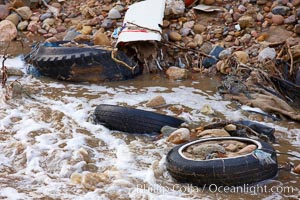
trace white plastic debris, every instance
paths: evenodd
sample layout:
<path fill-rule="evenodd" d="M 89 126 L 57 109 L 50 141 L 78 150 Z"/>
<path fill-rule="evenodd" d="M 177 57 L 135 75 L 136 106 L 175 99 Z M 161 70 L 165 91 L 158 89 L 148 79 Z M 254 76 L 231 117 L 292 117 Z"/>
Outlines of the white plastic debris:
<path fill-rule="evenodd" d="M 165 0 L 147 0 L 131 5 L 125 15 L 122 30 L 119 35 L 117 43 L 118 44 L 121 42 L 144 41 L 150 40 L 161 41 L 161 34 L 162 30 L 159 25 L 162 24 L 163 19 L 164 15 L 165 5 Z"/>

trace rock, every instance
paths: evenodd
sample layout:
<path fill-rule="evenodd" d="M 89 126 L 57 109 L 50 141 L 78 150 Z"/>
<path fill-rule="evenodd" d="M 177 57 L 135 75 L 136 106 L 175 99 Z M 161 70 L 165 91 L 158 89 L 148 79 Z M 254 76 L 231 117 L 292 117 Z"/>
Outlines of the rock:
<path fill-rule="evenodd" d="M 4 20 L 0 22 L 0 42 L 9 42 L 13 40 L 17 37 L 17 31 L 16 27 L 11 21 L 7 20 Z"/>
<path fill-rule="evenodd" d="M 174 144 L 180 144 L 186 142 L 190 140 L 190 133 L 189 129 L 185 128 L 181 128 L 177 130 L 172 133 L 171 134 L 168 138 L 167 141 L 170 142 Z"/>
<path fill-rule="evenodd" d="M 237 51 L 232 54 L 235 55 L 238 61 L 244 64 L 246 64 L 248 62 L 249 58 L 248 52 L 247 54 L 245 51 Z"/>
<path fill-rule="evenodd" d="M 63 39 L 65 41 L 69 41 L 74 40 L 74 39 L 76 36 L 80 35 L 80 32 L 79 32 L 74 29 L 70 29 L 67 33 Z"/>
<path fill-rule="evenodd" d="M 284 17 L 281 15 L 272 15 L 272 22 L 277 25 L 279 25 L 283 24 L 284 20 Z"/>
<path fill-rule="evenodd" d="M 111 19 L 120 19 L 121 18 L 121 14 L 120 13 L 117 9 L 113 8 L 109 11 L 108 16 L 108 18 Z"/>
<path fill-rule="evenodd" d="M 300 0 L 292 0 L 292 5 L 296 7 L 300 5 Z"/>
<path fill-rule="evenodd" d="M 237 130 L 237 129 L 236 125 L 232 124 L 229 124 L 227 125 L 223 128 L 227 131 L 233 131 Z"/>
<path fill-rule="evenodd" d="M 180 31 L 181 36 L 186 37 L 184 36 L 190 35 L 188 34 L 192 31 L 191 30 L 190 28 L 182 28 Z"/>
<path fill-rule="evenodd" d="M 99 187 L 103 186 L 103 184 L 105 184 L 109 183 L 109 176 L 108 178 L 107 174 L 101 173 L 103 174 L 95 173 L 86 173 L 82 178 L 81 184 L 87 189 L 92 191 Z"/>
<path fill-rule="evenodd" d="M 197 47 L 197 43 L 195 42 L 188 42 L 186 46 L 189 48 L 195 49 Z"/>
<path fill-rule="evenodd" d="M 56 29 L 58 33 L 65 32 L 67 30 L 65 26 L 61 25 L 60 25 L 56 27 Z"/>
<path fill-rule="evenodd" d="M 30 19 L 31 15 L 32 17 L 32 12 L 30 8 L 26 6 L 22 7 L 21 7 L 17 9 L 16 8 L 16 12 L 20 15 L 23 20 L 26 20 Z"/>
<path fill-rule="evenodd" d="M 81 34 L 86 35 L 90 35 L 92 32 L 92 27 L 90 26 L 83 26 L 81 30 L 80 29 Z"/>
<path fill-rule="evenodd" d="M 179 33 L 175 31 L 171 31 L 169 34 L 169 39 L 173 41 L 179 41 L 183 38 L 182 37 Z"/>
<path fill-rule="evenodd" d="M 94 35 L 94 44 L 96 45 L 111 46 L 111 43 L 109 39 L 106 34 L 102 33 L 101 31 L 97 31 Z"/>
<path fill-rule="evenodd" d="M 289 7 L 285 6 L 276 6 L 272 9 L 272 13 L 276 15 L 282 15 L 283 16 L 287 15 L 287 14 L 290 9 Z"/>
<path fill-rule="evenodd" d="M 104 29 L 109 29 L 113 27 L 114 26 L 114 22 L 110 19 L 109 18 L 105 18 L 102 22 L 101 27 L 106 28 Z"/>
<path fill-rule="evenodd" d="M 275 58 L 276 56 L 276 52 L 274 48 L 273 48 L 268 47 L 264 49 L 259 53 L 258 58 L 259 61 L 264 61 L 266 59 L 271 59 L 271 60 Z"/>
<path fill-rule="evenodd" d="M 205 27 L 204 25 L 200 24 L 196 24 L 195 26 L 194 24 L 193 30 L 195 34 L 200 34 L 204 32 L 206 28 Z"/>
<path fill-rule="evenodd" d="M 7 5 L 0 5 L 0 20 L 2 20 L 6 18 L 9 14 L 9 9 Z"/>
<path fill-rule="evenodd" d="M 28 24 L 27 29 L 27 30 L 33 33 L 37 32 L 41 27 L 40 26 L 38 23 L 39 22 L 32 21 Z"/>
<path fill-rule="evenodd" d="M 204 105 L 203 105 L 200 111 L 202 114 L 210 115 L 214 114 L 214 111 L 210 105 L 206 104 Z"/>
<path fill-rule="evenodd" d="M 294 30 L 295 33 L 300 34 L 300 24 L 296 24 Z"/>
<path fill-rule="evenodd" d="M 73 173 L 72 174 L 70 178 L 72 183 L 75 184 L 80 184 L 82 181 L 82 175 L 75 172 Z"/>
<path fill-rule="evenodd" d="M 296 166 L 293 171 L 295 173 L 300 174 L 300 164 Z"/>
<path fill-rule="evenodd" d="M 17 14 L 13 13 L 14 14 L 10 14 L 10 15 L 6 17 L 6 20 L 8 20 L 12 22 L 14 24 L 16 25 L 14 26 L 17 26 L 19 22 L 19 16 Z"/>
<path fill-rule="evenodd" d="M 245 16 L 240 17 L 238 21 L 239 24 L 242 29 L 244 29 L 248 27 L 253 27 L 255 25 L 255 21 L 253 17 L 245 15 Z"/>
<path fill-rule="evenodd" d="M 188 71 L 185 69 L 183 69 L 176 67 L 173 66 L 173 67 L 168 68 L 166 72 L 167 78 L 174 80 L 179 80 L 186 79 L 188 76 Z"/>
<path fill-rule="evenodd" d="M 207 58 L 209 57 L 204 58 L 202 64 L 205 68 L 208 68 L 217 63 L 219 59 L 219 55 L 224 49 L 224 48 L 220 46 L 216 46 L 211 50 L 212 51 L 208 54 L 214 57 L 210 58 Z"/>
<path fill-rule="evenodd" d="M 77 35 L 74 39 L 74 41 L 79 42 L 90 42 L 92 40 L 92 36 L 91 35 L 87 35 L 79 34 L 81 35 Z"/>
<path fill-rule="evenodd" d="M 183 25 L 183 28 L 187 28 L 192 29 L 195 23 L 194 21 L 187 21 L 189 22 L 185 22 Z"/>
<path fill-rule="evenodd" d="M 160 131 L 162 131 L 160 132 L 164 135 L 162 136 L 168 137 L 174 132 L 179 129 L 169 126 L 163 126 Z"/>
<path fill-rule="evenodd" d="M 219 55 L 219 58 L 222 60 L 229 57 L 232 53 L 231 49 L 226 49 L 222 51 L 221 51 Z"/>
<path fill-rule="evenodd" d="M 171 17 L 180 15 L 184 14 L 185 10 L 185 5 L 183 1 L 181 0 L 166 0 L 164 15 L 168 17 Z"/>
<path fill-rule="evenodd" d="M 240 42 L 244 44 L 248 43 L 251 39 L 252 38 L 251 34 L 245 33 L 247 34 L 243 35 L 240 39 Z"/>
<path fill-rule="evenodd" d="M 231 135 L 224 129 L 207 129 L 209 130 L 205 130 L 199 133 L 197 133 L 197 137 L 205 138 L 212 137 L 228 137 Z"/>
<path fill-rule="evenodd" d="M 153 108 L 161 106 L 166 105 L 166 100 L 165 102 L 164 96 L 163 98 L 160 94 L 159 96 L 157 96 L 149 100 L 146 104 L 147 107 L 149 107 Z"/>
<path fill-rule="evenodd" d="M 24 21 L 20 22 L 17 26 L 17 29 L 21 31 L 25 30 L 26 29 L 28 25 L 28 21 Z"/>
<path fill-rule="evenodd" d="M 48 32 L 54 35 L 58 33 L 56 29 L 54 28 L 50 28 Z"/>
<path fill-rule="evenodd" d="M 47 12 L 47 13 L 42 14 L 39 19 L 42 21 L 43 21 L 48 18 L 51 18 L 52 17 L 52 13 L 51 12 Z"/>
<path fill-rule="evenodd" d="M 261 13 L 258 13 L 256 17 L 257 21 L 263 21 L 264 17 Z"/>
<path fill-rule="evenodd" d="M 202 35 L 198 34 L 196 34 L 194 38 L 194 42 L 198 45 L 196 46 L 201 46 L 203 43 L 203 39 Z"/>
<path fill-rule="evenodd" d="M 292 24 L 296 22 L 296 18 L 295 15 L 292 15 L 290 16 L 285 19 L 284 18 L 284 23 L 287 24 Z"/>
<path fill-rule="evenodd" d="M 51 26 L 53 26 L 55 22 L 55 19 L 53 18 L 48 18 L 44 20 L 43 23 L 43 24 L 47 24 Z"/>

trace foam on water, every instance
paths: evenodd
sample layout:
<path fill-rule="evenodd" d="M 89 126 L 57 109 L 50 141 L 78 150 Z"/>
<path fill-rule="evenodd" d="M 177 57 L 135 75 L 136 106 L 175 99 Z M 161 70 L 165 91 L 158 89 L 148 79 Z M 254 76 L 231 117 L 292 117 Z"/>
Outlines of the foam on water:
<path fill-rule="evenodd" d="M 103 126 L 91 123 L 90 118 L 96 106 L 102 103 L 116 105 L 123 104 L 146 110 L 156 111 L 154 109 L 145 107 L 145 103 L 150 99 L 158 95 L 163 96 L 169 105 L 189 108 L 190 111 L 184 111 L 178 116 L 190 122 L 210 121 L 211 117 L 201 113 L 201 109 L 204 104 L 209 104 L 215 111 L 223 114 L 224 118 L 231 120 L 246 118 L 241 112 L 230 107 L 231 102 L 222 100 L 222 97 L 217 94 L 210 95 L 211 91 L 205 91 L 195 88 L 196 82 L 191 85 L 170 88 L 162 86 L 145 86 L 141 88 L 121 85 L 116 87 L 112 87 L 105 84 L 98 85 L 63 83 L 50 80 L 37 79 L 27 75 L 19 80 L 22 85 L 37 89 L 39 93 L 32 95 L 33 98 L 24 97 L 20 99 L 14 99 L 9 102 L 0 103 L 0 172 L 1 182 L 0 197 L 12 199 L 28 199 L 46 197 L 66 199 L 116 199 L 120 198 L 135 199 L 166 199 L 179 200 L 195 198 L 208 199 L 213 199 L 214 195 L 207 191 L 201 192 L 190 192 L 172 189 L 172 185 L 179 184 L 171 178 L 165 168 L 166 154 L 174 146 L 166 142 L 166 137 L 155 141 L 151 137 L 116 133 L 112 132 Z M 86 174 L 85 168 L 96 165 L 96 172 L 108 174 L 108 182 L 101 184 L 93 191 L 86 190 L 83 185 L 71 183 L 70 175 L 74 173 Z M 266 123 L 287 134 L 287 140 L 296 147 L 292 152 L 298 155 L 295 150 L 299 150 L 299 129 L 289 129 L 270 123 Z M 22 70 L 26 68 L 20 57 L 7 62 L 8 66 L 18 67 Z M 167 114 L 175 116 L 177 115 L 166 107 L 159 109 Z M 138 185 L 145 185 L 149 188 L 160 188 L 156 190 L 139 188 Z M 219 195 L 220 198 L 227 199 L 226 195 Z M 260 197 L 264 198 L 269 195 L 263 193 Z"/>

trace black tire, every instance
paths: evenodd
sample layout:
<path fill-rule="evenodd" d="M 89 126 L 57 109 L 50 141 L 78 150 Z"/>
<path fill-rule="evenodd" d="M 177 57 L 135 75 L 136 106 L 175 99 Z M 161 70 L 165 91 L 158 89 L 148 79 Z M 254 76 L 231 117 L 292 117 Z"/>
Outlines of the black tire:
<path fill-rule="evenodd" d="M 115 62 L 112 58 L 111 51 L 104 49 L 99 49 L 87 46 L 83 48 L 79 47 L 69 47 L 59 46 L 62 44 L 67 43 L 67 41 L 59 41 L 61 42 L 47 43 L 43 43 L 35 46 L 29 54 L 25 56 L 25 61 L 31 64 L 38 69 L 38 70 L 42 75 L 47 76 L 61 80 L 65 80 L 78 82 L 83 81 L 95 82 L 119 80 L 124 80 L 132 78 L 141 72 L 138 66 L 133 71 L 122 64 Z M 118 51 L 116 57 L 117 58 L 130 66 L 136 66 L 137 64 L 123 52 Z"/>
<path fill-rule="evenodd" d="M 113 105 L 100 104 L 96 108 L 94 114 L 94 119 L 96 123 L 100 123 L 108 128 L 113 130 L 117 130 L 130 133 L 158 133 L 162 127 L 166 125 L 174 127 L 180 126 L 184 121 L 180 119 L 173 117 L 157 113 L 131 108 Z"/>
<path fill-rule="evenodd" d="M 278 169 L 277 158 L 273 148 L 267 143 L 247 138 L 235 137 L 217 137 L 215 138 L 201 139 L 177 146 L 170 151 L 167 155 L 167 169 L 173 178 L 174 178 L 180 182 L 188 182 L 200 186 L 208 186 L 213 184 L 218 185 L 236 186 L 246 184 L 250 184 L 259 182 L 263 180 L 272 178 L 276 176 Z M 237 140 L 256 144 L 260 150 L 264 151 L 271 154 L 271 157 L 274 163 L 261 163 L 252 153 L 241 156 L 229 158 L 220 158 L 209 160 L 197 160 L 197 161 L 189 159 L 183 156 L 182 150 L 193 144 L 206 141 L 211 141 L 213 140 Z"/>

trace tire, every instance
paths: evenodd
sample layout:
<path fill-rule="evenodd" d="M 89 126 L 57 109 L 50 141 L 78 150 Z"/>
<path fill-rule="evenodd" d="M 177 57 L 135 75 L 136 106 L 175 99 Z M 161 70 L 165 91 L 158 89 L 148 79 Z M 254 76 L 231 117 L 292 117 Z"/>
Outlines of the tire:
<path fill-rule="evenodd" d="M 263 180 L 272 178 L 276 176 L 278 169 L 277 158 L 273 148 L 267 143 L 247 138 L 235 137 L 218 137 L 214 138 L 203 139 L 190 142 L 173 148 L 167 155 L 167 169 L 173 178 L 180 182 L 188 182 L 200 186 L 218 185 L 235 186 L 246 184 L 250 184 L 259 182 Z M 249 143 L 256 144 L 260 150 L 271 154 L 271 157 L 274 163 L 261 163 L 253 154 L 253 153 L 231 158 L 220 158 L 209 160 L 197 160 L 197 161 L 184 157 L 182 150 L 193 144 L 208 141 L 212 141 L 215 140 L 237 140 Z"/>
<path fill-rule="evenodd" d="M 120 106 L 112 105 L 101 104 L 96 107 L 94 114 L 94 119 L 96 123 L 100 123 L 108 128 L 113 130 L 117 130 L 130 133 L 159 133 L 162 127 L 166 125 L 174 127 L 180 126 L 184 121 L 180 119 L 173 117 L 148 111 L 125 107 Z"/>
<path fill-rule="evenodd" d="M 38 69 L 38 70 L 42 75 L 47 76 L 61 80 L 79 82 L 83 81 L 94 82 L 121 80 L 133 78 L 141 72 L 138 66 L 134 71 L 117 62 L 112 59 L 112 53 L 110 50 L 94 48 L 90 44 L 83 48 L 81 47 L 66 47 L 60 46 L 68 41 L 59 41 L 61 42 L 48 43 L 44 43 L 36 45 L 29 54 L 25 56 L 25 61 L 31 64 Z M 124 52 L 118 51 L 116 57 L 117 59 L 122 61 L 128 65 L 133 66 L 137 65 L 132 59 L 127 56 Z"/>

